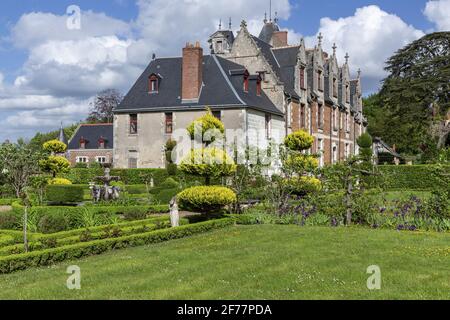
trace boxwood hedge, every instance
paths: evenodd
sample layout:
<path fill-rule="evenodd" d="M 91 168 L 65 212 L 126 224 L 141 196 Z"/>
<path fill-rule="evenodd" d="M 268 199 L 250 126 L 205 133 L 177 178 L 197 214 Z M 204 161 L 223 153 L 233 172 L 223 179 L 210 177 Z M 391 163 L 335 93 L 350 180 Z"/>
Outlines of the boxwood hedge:
<path fill-rule="evenodd" d="M 181 238 L 208 231 L 225 227 L 234 224 L 234 218 L 227 218 L 223 219 L 215 220 L 189 225 L 185 225 L 174 228 L 158 230 L 145 233 L 93 241 L 81 243 L 55 248 L 8 256 L 4 257 L 0 257 L 0 273 L 8 273 L 32 267 L 50 265 L 59 262 L 72 259 L 77 259 L 87 256 L 100 254 L 109 250 L 113 250 L 150 244 Z"/>
<path fill-rule="evenodd" d="M 438 174 L 439 170 L 442 172 L 450 173 L 450 166 L 443 166 L 438 169 L 438 167 L 431 165 L 410 165 L 412 166 L 404 165 L 399 166 L 389 165 L 380 165 L 379 169 L 385 178 L 384 181 L 384 187 L 388 190 L 431 190 L 437 186 L 446 187 L 447 189 L 450 183 L 448 175 L 446 178 L 442 174 Z"/>

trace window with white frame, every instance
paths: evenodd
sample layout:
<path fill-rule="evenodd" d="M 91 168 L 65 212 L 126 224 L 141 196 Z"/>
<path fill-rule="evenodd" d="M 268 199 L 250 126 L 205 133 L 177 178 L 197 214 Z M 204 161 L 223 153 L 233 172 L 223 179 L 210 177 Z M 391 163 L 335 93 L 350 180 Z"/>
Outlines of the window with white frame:
<path fill-rule="evenodd" d="M 319 160 L 319 166 L 322 167 L 323 167 L 324 163 L 324 145 L 323 147 L 324 142 L 323 139 L 318 139 L 317 152 L 320 157 Z"/>
<path fill-rule="evenodd" d="M 350 155 L 350 145 L 351 144 L 347 143 L 345 145 L 345 151 L 344 149 L 345 153 L 345 158 L 348 158 Z"/>
<path fill-rule="evenodd" d="M 99 163 L 104 164 L 108 161 L 107 160 L 106 156 L 97 156 L 96 158 L 96 162 Z"/>
<path fill-rule="evenodd" d="M 332 153 L 332 160 L 333 164 L 337 163 L 338 159 L 337 145 L 334 143 L 333 142 Z"/>
<path fill-rule="evenodd" d="M 76 163 L 87 163 L 89 162 L 89 158 L 86 156 L 79 156 L 77 157 L 76 158 Z"/>

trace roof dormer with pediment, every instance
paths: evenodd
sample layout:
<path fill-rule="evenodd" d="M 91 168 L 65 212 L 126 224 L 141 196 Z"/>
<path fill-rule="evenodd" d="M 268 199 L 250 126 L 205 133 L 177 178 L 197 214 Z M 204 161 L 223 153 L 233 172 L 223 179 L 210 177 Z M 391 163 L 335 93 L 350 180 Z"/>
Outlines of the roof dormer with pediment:
<path fill-rule="evenodd" d="M 339 80 L 339 68 L 336 53 L 337 46 L 334 43 L 333 48 L 333 54 L 326 60 L 325 65 L 325 100 L 329 103 L 336 107 L 338 106 L 338 102 Z"/>
<path fill-rule="evenodd" d="M 345 109 L 346 112 L 350 112 L 351 105 L 350 104 L 351 100 L 350 93 L 350 77 L 349 66 L 348 62 L 349 58 L 348 52 L 345 57 L 345 62 L 341 68 L 339 68 L 339 92 L 338 96 L 339 104 L 341 108 Z"/>
<path fill-rule="evenodd" d="M 324 57 L 324 53 L 322 49 L 322 34 L 320 33 L 318 37 L 318 44 L 312 49 L 306 50 L 308 66 L 307 68 L 308 82 L 309 89 L 312 96 L 320 101 L 324 102 L 324 63 L 325 65 Z"/>

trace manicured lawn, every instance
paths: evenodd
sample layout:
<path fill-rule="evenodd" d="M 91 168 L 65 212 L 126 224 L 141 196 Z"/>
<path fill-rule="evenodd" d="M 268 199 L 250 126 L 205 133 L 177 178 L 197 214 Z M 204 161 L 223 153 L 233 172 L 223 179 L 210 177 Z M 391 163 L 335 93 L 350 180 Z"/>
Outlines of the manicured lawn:
<path fill-rule="evenodd" d="M 148 246 L 122 250 L 46 268 L 32 269 L 7 275 L 0 275 L 0 299 L 150 299 L 367 299 L 450 299 L 450 234 L 446 234 L 363 229 L 359 228 L 302 228 L 295 226 L 264 225 L 260 226 L 236 226 L 189 238 Z M 66 267 L 73 264 L 80 265 L 82 275 L 81 290 L 67 290 L 66 285 Z M 381 290 L 369 291 L 366 286 L 368 275 L 365 270 L 371 265 L 377 265 L 381 268 L 382 284 Z"/>

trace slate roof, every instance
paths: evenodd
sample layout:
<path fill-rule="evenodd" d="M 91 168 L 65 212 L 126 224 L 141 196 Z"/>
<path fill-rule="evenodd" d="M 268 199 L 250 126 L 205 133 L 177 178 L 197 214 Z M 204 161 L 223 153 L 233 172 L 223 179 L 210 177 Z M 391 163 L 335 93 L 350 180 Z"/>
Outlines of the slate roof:
<path fill-rule="evenodd" d="M 117 113 L 192 110 L 204 109 L 206 106 L 223 109 L 241 107 L 248 107 L 270 113 L 277 114 L 282 114 L 263 92 L 260 97 L 256 95 L 256 78 L 251 78 L 249 84 L 249 93 L 243 92 L 243 80 L 242 73 L 232 74 L 234 70 L 245 70 L 244 66 L 229 61 L 215 55 L 208 55 L 203 57 L 203 85 L 198 102 L 192 103 L 182 103 L 181 98 L 182 64 L 182 58 L 164 58 L 153 60 L 138 79 L 120 104 L 113 112 Z M 155 73 L 159 78 L 159 92 L 154 94 L 148 92 L 148 77 Z"/>
<path fill-rule="evenodd" d="M 272 46 L 269 44 L 254 36 L 252 36 L 256 44 L 260 49 L 267 62 L 269 63 L 277 76 L 281 79 L 280 65 L 279 64 L 272 50 Z"/>
<path fill-rule="evenodd" d="M 99 149 L 98 141 L 102 137 L 105 141 L 105 149 L 113 149 L 113 124 L 81 124 L 69 142 L 68 149 L 71 150 L 75 150 L 80 149 L 80 139 L 83 138 L 86 140 L 86 144 L 85 149 L 92 150 Z"/>
<path fill-rule="evenodd" d="M 265 24 L 262 29 L 260 33 L 258 38 L 267 43 L 270 43 L 270 41 L 272 38 L 274 32 L 280 31 L 279 26 L 275 23 L 271 21 L 266 23 Z"/>

